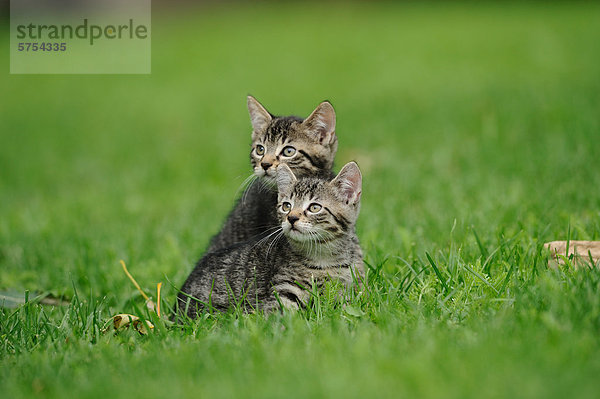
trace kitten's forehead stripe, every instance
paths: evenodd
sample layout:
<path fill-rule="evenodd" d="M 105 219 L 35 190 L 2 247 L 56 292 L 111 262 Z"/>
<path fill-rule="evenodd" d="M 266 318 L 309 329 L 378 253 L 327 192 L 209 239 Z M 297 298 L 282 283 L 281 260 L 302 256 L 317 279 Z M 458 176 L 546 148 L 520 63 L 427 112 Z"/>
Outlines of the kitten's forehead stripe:
<path fill-rule="evenodd" d="M 287 140 L 291 127 L 294 123 L 301 123 L 303 119 L 293 116 L 286 117 L 275 118 L 267 128 L 265 134 L 266 139 L 270 141 L 275 142 L 280 140 L 284 143 L 286 139 Z"/>
<path fill-rule="evenodd" d="M 310 178 L 306 178 L 297 182 L 291 192 L 299 197 L 305 197 L 314 198 L 317 193 L 321 192 L 325 189 L 323 181 L 318 179 Z"/>

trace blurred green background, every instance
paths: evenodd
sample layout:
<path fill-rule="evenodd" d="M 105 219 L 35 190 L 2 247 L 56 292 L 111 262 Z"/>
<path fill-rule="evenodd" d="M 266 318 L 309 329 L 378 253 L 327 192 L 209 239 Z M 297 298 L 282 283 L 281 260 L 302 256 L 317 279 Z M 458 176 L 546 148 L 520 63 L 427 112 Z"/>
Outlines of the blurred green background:
<path fill-rule="evenodd" d="M 474 230 L 490 253 L 501 238 L 520 234 L 535 245 L 557 239 L 600 239 L 600 6 L 595 2 L 519 3 L 423 3 L 235 3 L 168 6 L 159 2 L 153 8 L 151 76 L 34 76 L 0 74 L 0 290 L 48 291 L 71 298 L 75 290 L 100 299 L 119 312 L 137 294 L 122 272 L 117 261 L 124 259 L 139 283 L 151 290 L 158 281 L 165 281 L 167 301 L 175 297 L 168 281 L 180 286 L 231 207 L 240 184 L 249 174 L 250 125 L 245 105 L 246 94 L 252 94 L 274 114 L 307 116 L 321 100 L 329 99 L 337 110 L 339 146 L 336 167 L 356 159 L 364 173 L 364 185 L 359 234 L 369 264 L 382 264 L 391 277 L 401 266 L 398 256 L 410 262 L 423 258 L 425 251 L 436 254 L 464 248 L 465 261 L 476 262 L 479 256 Z M 444 367 L 439 364 L 463 353 L 452 345 L 454 334 L 471 343 L 469 332 L 429 331 L 432 341 L 422 342 L 417 327 L 395 346 L 395 332 L 370 328 L 354 360 L 374 354 L 373 384 L 393 377 L 394 360 L 386 359 L 384 341 L 392 353 L 404 353 L 421 344 L 429 350 L 410 355 L 418 370 L 405 363 L 398 372 L 408 382 L 399 389 L 408 395 L 440 396 L 447 388 L 455 398 L 478 394 L 478 385 L 467 376 L 483 368 L 481 359 L 489 347 L 494 366 L 509 374 L 520 357 L 549 362 L 550 376 L 562 361 L 572 360 L 571 368 L 581 379 L 587 376 L 572 353 L 598 353 L 600 324 L 597 304 L 588 309 L 587 340 L 574 343 L 551 360 L 526 348 L 538 340 L 537 330 L 530 330 L 521 343 L 493 347 L 496 338 L 519 331 L 518 323 L 485 336 L 462 363 Z M 501 378 L 481 377 L 494 387 L 507 387 L 500 396 L 565 393 L 544 386 L 545 376 L 514 387 Z M 299 374 L 327 364 L 333 368 L 344 358 L 342 347 L 314 344 L 334 357 L 307 361 Z M 252 351 L 268 350 L 270 343 L 229 326 L 217 338 L 239 334 Z M 299 391 L 311 395 L 333 394 L 347 375 L 341 371 L 323 390 Z M 301 338 L 291 338 L 289 346 L 275 338 L 276 347 L 293 361 Z M 37 363 L 51 364 L 59 358 L 41 357 L 10 361 L 32 371 Z M 590 396 L 598 386 L 573 377 L 565 387 L 580 386 Z M 8 72 L 8 35 L 1 35 L 0 54 Z M 429 345 L 451 346 L 440 359 L 430 355 Z M 410 319 L 438 320 L 439 313 L 422 316 L 417 307 Z M 222 378 L 223 386 L 235 386 L 237 375 L 232 371 Z M 129 363 L 110 352 L 103 361 L 112 362 L 115 355 L 124 371 Z M 147 362 L 160 362 L 161 356 L 149 349 Z M 479 316 L 476 306 L 456 319 Z M 509 252 L 496 267 L 510 269 Z M 102 392 L 99 379 L 84 392 Z M 427 374 L 441 383 L 439 392 L 430 385 Z M 234 338 L 226 344 L 231 353 L 239 349 Z M 179 364 L 171 347 L 169 343 L 170 365 Z M 529 260 L 522 260 L 518 267 L 531 271 Z M 257 391 L 274 397 L 283 391 Z M 336 328 L 319 343 L 335 337 Z M 590 305 L 574 302 L 573 309 Z"/>

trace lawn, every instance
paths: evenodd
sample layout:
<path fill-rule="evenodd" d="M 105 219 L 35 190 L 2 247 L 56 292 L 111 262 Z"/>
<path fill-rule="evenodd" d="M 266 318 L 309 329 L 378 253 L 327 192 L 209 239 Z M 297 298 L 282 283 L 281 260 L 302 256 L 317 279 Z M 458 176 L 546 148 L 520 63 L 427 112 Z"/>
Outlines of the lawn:
<path fill-rule="evenodd" d="M 0 36 L 0 55 L 6 68 L 0 79 L 0 291 L 63 296 L 71 305 L 52 307 L 31 301 L 17 308 L 0 308 L 0 385 L 3 398 L 240 397 L 484 397 L 595 398 L 600 390 L 600 274 L 599 270 L 548 269 L 544 242 L 561 239 L 600 240 L 600 6 L 592 3 L 414 4 L 211 5 L 181 10 L 153 9 L 151 76 L 8 76 L 8 37 Z M 308 311 L 270 315 L 212 314 L 178 328 L 154 317 L 155 329 L 145 337 L 134 331 L 103 332 L 104 325 L 118 312 L 150 317 L 142 298 L 120 268 L 121 258 L 146 292 L 156 298 L 156 283 L 163 282 L 162 309 L 173 304 L 176 292 L 232 206 L 241 183 L 251 172 L 248 157 L 251 130 L 244 100 L 251 92 L 273 113 L 308 115 L 321 100 L 329 99 L 337 109 L 339 146 L 336 167 L 355 159 L 363 169 L 364 183 L 358 231 L 369 268 L 369 284 L 361 294 L 350 293 L 342 304 L 329 292 L 320 293 Z"/>

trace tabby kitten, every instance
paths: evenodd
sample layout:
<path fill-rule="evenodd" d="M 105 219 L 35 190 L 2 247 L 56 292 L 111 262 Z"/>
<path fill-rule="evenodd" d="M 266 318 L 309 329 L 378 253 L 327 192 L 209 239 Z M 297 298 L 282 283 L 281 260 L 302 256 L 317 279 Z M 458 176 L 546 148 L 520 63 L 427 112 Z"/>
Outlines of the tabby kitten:
<path fill-rule="evenodd" d="M 280 221 L 280 228 L 267 237 L 259 240 L 255 239 L 207 254 L 197 265 L 184 284 L 178 296 L 179 311 L 193 318 L 205 305 L 222 311 L 236 304 L 241 304 L 245 310 L 257 309 L 267 311 L 279 308 L 280 304 L 286 308 L 297 309 L 305 305 L 315 284 L 320 285 L 327 278 L 336 279 L 348 286 L 355 280 L 364 280 L 364 269 L 361 249 L 355 231 L 355 224 L 359 213 L 362 181 L 361 173 L 356 163 L 350 161 L 333 180 L 313 177 L 297 178 L 286 164 L 278 166 L 276 179 L 278 190 L 277 204 L 273 205 Z"/>
<path fill-rule="evenodd" d="M 248 96 L 247 101 L 252 127 L 252 146 L 250 157 L 254 171 L 252 184 L 238 201 L 225 222 L 219 234 L 213 237 L 206 253 L 221 249 L 257 237 L 264 237 L 268 230 L 278 224 L 275 208 L 277 200 L 277 191 L 275 187 L 275 173 L 279 164 L 287 164 L 297 176 L 320 176 L 328 178 L 333 176 L 332 168 L 337 148 L 337 138 L 335 132 L 336 116 L 332 106 L 328 101 L 323 102 L 304 120 L 294 116 L 281 117 L 273 116 L 253 96 Z"/>

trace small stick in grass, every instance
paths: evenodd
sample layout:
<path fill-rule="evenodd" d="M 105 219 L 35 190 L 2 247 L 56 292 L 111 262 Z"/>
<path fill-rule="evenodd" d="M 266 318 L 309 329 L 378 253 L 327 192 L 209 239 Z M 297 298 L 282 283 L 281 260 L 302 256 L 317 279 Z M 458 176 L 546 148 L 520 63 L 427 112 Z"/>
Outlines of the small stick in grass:
<path fill-rule="evenodd" d="M 157 285 L 157 314 L 160 319 L 161 316 L 160 308 L 161 298 L 161 292 L 162 282 L 159 282 Z"/>
<path fill-rule="evenodd" d="M 564 258 L 569 259 L 575 267 L 588 266 L 593 266 L 600 267 L 600 241 L 578 241 L 570 240 L 566 241 L 554 241 L 545 243 L 544 246 L 550 251 L 551 257 L 549 260 L 549 267 L 557 267 L 557 265 L 566 263 L 565 262 Z"/>
<path fill-rule="evenodd" d="M 150 301 L 150 298 L 146 295 L 137 282 L 129 272 L 123 260 L 119 260 L 125 273 L 134 285 L 144 298 L 146 301 Z"/>

